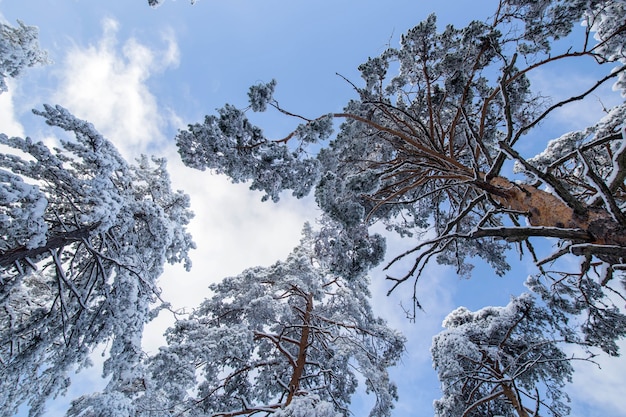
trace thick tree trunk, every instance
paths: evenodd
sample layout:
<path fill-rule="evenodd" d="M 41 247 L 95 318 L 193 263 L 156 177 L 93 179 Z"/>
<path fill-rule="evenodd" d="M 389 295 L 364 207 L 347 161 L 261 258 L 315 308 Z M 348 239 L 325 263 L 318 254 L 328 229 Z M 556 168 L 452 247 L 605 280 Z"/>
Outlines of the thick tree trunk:
<path fill-rule="evenodd" d="M 583 230 L 589 234 L 585 242 L 600 245 L 613 245 L 626 247 L 626 229 L 615 220 L 607 210 L 594 207 L 585 207 L 586 214 L 581 215 L 577 213 L 556 195 L 526 184 L 516 184 L 503 177 L 495 177 L 490 181 L 490 185 L 495 186 L 495 190 L 488 190 L 494 199 L 508 209 L 529 213 L 528 220 L 531 226 L 541 226 Z"/>
<path fill-rule="evenodd" d="M 530 417 L 526 409 L 521 403 L 517 394 L 509 383 L 502 384 L 503 394 L 515 409 L 519 417 Z"/>

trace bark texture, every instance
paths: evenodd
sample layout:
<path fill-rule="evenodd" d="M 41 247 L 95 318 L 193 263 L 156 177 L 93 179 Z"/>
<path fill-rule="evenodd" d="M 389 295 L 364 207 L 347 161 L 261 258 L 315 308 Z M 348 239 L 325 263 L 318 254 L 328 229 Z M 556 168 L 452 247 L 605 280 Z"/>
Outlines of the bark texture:
<path fill-rule="evenodd" d="M 605 209 L 585 206 L 583 215 L 578 213 L 557 196 L 551 193 L 526 184 L 516 184 L 503 177 L 494 177 L 490 183 L 502 192 L 492 193 L 492 197 L 503 206 L 512 210 L 528 213 L 528 220 L 531 226 L 538 226 L 572 229 L 579 229 L 587 232 L 588 238 L 584 242 L 599 245 L 609 245 L 626 246 L 626 229 Z"/>
<path fill-rule="evenodd" d="M 301 337 L 298 346 L 298 354 L 295 367 L 294 368 L 289 385 L 290 392 L 284 405 L 288 406 L 293 399 L 294 395 L 298 393 L 307 358 L 307 350 L 309 345 L 309 341 L 311 321 L 311 313 L 313 310 L 313 294 L 307 294 L 306 299 L 306 304 L 303 316 L 303 320 Z"/>

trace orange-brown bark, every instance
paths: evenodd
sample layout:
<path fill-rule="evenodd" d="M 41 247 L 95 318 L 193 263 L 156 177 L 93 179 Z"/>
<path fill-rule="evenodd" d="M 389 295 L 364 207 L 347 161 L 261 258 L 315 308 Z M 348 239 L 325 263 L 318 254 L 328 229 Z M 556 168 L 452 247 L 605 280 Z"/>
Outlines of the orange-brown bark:
<path fill-rule="evenodd" d="M 579 229 L 588 232 L 589 238 L 586 243 L 605 245 L 611 245 L 626 246 L 626 235 L 624 228 L 617 222 L 613 218 L 607 210 L 594 207 L 586 207 L 586 215 L 579 215 L 570 207 L 558 197 L 548 192 L 526 184 L 516 184 L 503 177 L 495 177 L 490 181 L 490 185 L 496 186 L 498 193 L 491 193 L 493 198 L 503 206 L 509 209 L 528 213 L 528 220 L 531 226 L 556 227 L 560 228 Z"/>
<path fill-rule="evenodd" d="M 503 394 L 515 409 L 519 417 L 530 417 L 526 409 L 521 403 L 517 394 L 509 383 L 502 384 Z"/>
<path fill-rule="evenodd" d="M 290 392 L 289 393 L 285 405 L 289 405 L 291 402 L 294 396 L 298 391 L 306 363 L 310 332 L 310 319 L 313 308 L 313 298 L 312 294 L 308 294 L 305 308 L 303 318 L 302 332 L 298 346 L 298 356 L 296 360 L 296 365 L 294 368 L 289 385 Z"/>

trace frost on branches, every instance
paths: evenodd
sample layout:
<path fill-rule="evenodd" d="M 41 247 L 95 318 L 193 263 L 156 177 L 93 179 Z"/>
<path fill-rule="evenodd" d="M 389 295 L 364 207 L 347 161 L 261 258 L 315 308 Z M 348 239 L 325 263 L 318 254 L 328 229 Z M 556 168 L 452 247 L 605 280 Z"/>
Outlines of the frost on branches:
<path fill-rule="evenodd" d="M 39 49 L 38 32 L 38 28 L 33 26 L 28 26 L 18 20 L 19 27 L 16 28 L 0 22 L 0 93 L 7 91 L 6 77 L 17 77 L 22 71 L 25 68 L 49 63 L 46 52 Z"/>
<path fill-rule="evenodd" d="M 587 97 L 600 95 L 607 84 L 625 95 L 626 77 L 626 4 L 618 0 L 562 0 L 558 1 L 502 0 L 489 20 L 472 22 L 463 28 L 439 28 L 433 15 L 403 35 L 399 47 L 389 49 L 360 66 L 363 83 L 352 85 L 357 95 L 341 112 L 308 116 L 281 107 L 275 96 L 276 82 L 251 87 L 247 108 L 228 105 L 177 135 L 180 156 L 188 166 L 226 174 L 235 182 L 248 181 L 268 199 L 277 200 L 281 192 L 290 191 L 298 198 L 312 192 L 321 210 L 348 237 L 342 246 L 350 253 L 380 254 L 384 244 L 380 238 L 368 239 L 367 230 L 377 222 L 415 241 L 414 247 L 392 258 L 391 264 L 407 258 L 414 261 L 403 276 L 388 276 L 392 291 L 407 281 L 417 282 L 427 264 L 434 261 L 454 267 L 459 275 L 470 277 L 475 259 L 480 257 L 500 276 L 510 271 L 505 252 L 513 245 L 538 266 L 527 284 L 551 313 L 572 326 L 568 341 L 617 356 L 617 341 L 626 335 L 624 272 L 626 268 L 626 154 L 625 103 L 616 106 L 591 127 L 578 131 L 564 125 L 562 137 L 549 142 L 540 128 L 560 110 Z M 480 416 L 487 409 L 503 415 L 531 415 L 537 407 L 555 415 L 566 412 L 560 389 L 570 371 L 557 345 L 547 338 L 554 323 L 540 307 L 528 306 L 519 323 L 510 321 L 529 299 L 522 297 L 504 309 L 486 309 L 470 319 L 477 351 L 458 367 L 491 366 L 485 380 L 469 379 L 479 385 L 472 393 L 450 390 L 441 404 L 441 415 L 461 415 L 466 408 Z M 545 98 L 532 88 L 530 78 L 539 71 L 574 65 L 595 61 L 597 78 L 587 83 L 571 83 L 571 93 L 562 98 Z M 248 111 L 277 111 L 301 123 L 283 137 L 269 138 L 245 116 Z M 354 258 L 335 258 L 331 271 L 349 271 Z M 450 337 L 468 337 L 468 326 L 448 329 Z M 451 351 L 436 358 L 443 373 L 448 368 L 443 359 L 456 360 Z M 527 151 L 544 138 L 546 150 L 534 156 Z M 528 351 L 514 350 L 511 344 L 529 337 Z M 335 135 L 331 131 L 333 118 L 344 121 Z M 506 363 L 488 364 L 501 354 L 509 355 Z M 488 320 L 512 332 L 497 333 Z M 545 355 L 546 361 L 533 362 L 533 354 Z M 551 239 L 552 252 L 547 252 L 546 238 Z M 521 363 L 531 364 L 528 369 L 514 368 Z M 505 367 L 515 373 L 498 374 Z M 499 338 L 495 345 L 488 338 Z"/>
<path fill-rule="evenodd" d="M 144 325 L 154 313 L 153 304 L 159 301 L 159 291 L 155 283 L 161 273 L 165 262 L 190 264 L 187 253 L 194 245 L 185 228 L 191 217 L 188 195 L 171 190 L 165 160 L 143 157 L 133 165 L 128 164 L 111 144 L 97 132 L 91 124 L 76 118 L 61 107 L 45 106 L 44 111 L 34 111 L 49 123 L 75 135 L 75 140 L 62 141 L 59 149 L 51 150 L 41 142 L 0 134 L 0 144 L 13 150 L 0 155 L 0 315 L 0 416 L 12 416 L 22 403 L 27 403 L 33 416 L 41 413 L 46 399 L 64 391 L 69 383 L 67 371 L 89 365 L 88 356 L 97 345 L 108 341 L 109 350 L 103 373 L 110 377 L 109 388 L 116 391 L 133 382 L 133 368 L 141 358 L 140 341 Z"/>
<path fill-rule="evenodd" d="M 561 305 L 569 314 L 582 315 L 584 340 L 615 355 L 615 341 L 626 334 L 625 317 L 614 300 L 624 300 L 624 274 L 626 254 L 626 148 L 624 144 L 624 103 L 608 110 L 606 116 L 588 129 L 566 133 L 561 138 L 546 144 L 546 151 L 534 157 L 523 154 L 544 137 L 540 129 L 558 110 L 587 97 L 602 94 L 600 88 L 608 84 L 624 94 L 626 67 L 626 7 L 623 1 L 543 1 L 513 0 L 500 2 L 492 17 L 485 21 L 474 21 L 463 28 L 439 28 L 433 15 L 402 36 L 399 48 L 391 48 L 360 66 L 363 84 L 352 84 L 358 96 L 340 112 L 310 118 L 282 108 L 275 98 L 276 82 L 251 87 L 248 107 L 242 109 L 229 105 L 177 135 L 178 150 L 187 166 L 227 174 L 234 182 L 247 181 L 274 201 L 287 189 L 299 197 L 312 192 L 324 214 L 347 230 L 366 230 L 375 223 L 415 240 L 415 247 L 392 258 L 391 264 L 406 258 L 414 260 L 404 275 L 387 277 L 393 290 L 409 280 L 417 281 L 429 261 L 453 266 L 460 275 L 470 277 L 475 259 L 481 258 L 502 276 L 510 269 L 505 252 L 513 245 L 538 265 L 534 288 L 552 305 Z M 558 62 L 573 67 L 580 61 L 595 62 L 597 78 L 587 84 L 571 83 L 571 96 L 550 100 L 531 89 L 530 76 Z M 282 138 L 269 138 L 246 118 L 246 112 L 275 110 L 302 123 Z M 546 253 L 538 238 L 556 239 L 555 252 Z M 344 120 L 333 137 L 331 119 Z M 513 178 L 508 161 L 516 165 L 518 175 Z M 578 256 L 574 266 L 564 257 Z M 582 23 L 575 37 L 569 33 Z"/>
<path fill-rule="evenodd" d="M 256 267 L 211 286 L 214 296 L 204 301 L 187 319 L 179 321 L 166 332 L 167 345 L 147 361 L 147 376 L 141 385 L 144 392 L 134 405 L 138 415 L 163 416 L 225 416 L 268 414 L 285 417 L 304 417 L 349 416 L 350 399 L 357 387 L 357 373 L 365 383 L 367 392 L 374 395 L 376 400 L 370 416 L 389 416 L 397 398 L 395 385 L 389 380 L 387 369 L 399 360 L 404 348 L 404 338 L 386 326 L 383 320 L 374 316 L 369 305 L 368 281 L 364 275 L 350 281 L 330 271 L 325 258 L 316 252 L 316 235 L 307 225 L 301 243 L 285 260 L 268 267 Z"/>
<path fill-rule="evenodd" d="M 434 365 L 442 385 L 443 397 L 435 402 L 435 415 L 443 417 L 452 416 L 474 417 L 485 416 L 537 417 L 549 415 L 557 417 L 569 414 L 568 397 L 562 390 L 566 382 L 571 381 L 572 368 L 571 362 L 574 358 L 566 355 L 558 346 L 572 335 L 563 316 L 538 305 L 529 293 L 515 298 L 505 307 L 487 307 L 473 313 L 464 307 L 458 308 L 447 316 L 443 323 L 445 330 L 434 337 L 431 351 Z"/>

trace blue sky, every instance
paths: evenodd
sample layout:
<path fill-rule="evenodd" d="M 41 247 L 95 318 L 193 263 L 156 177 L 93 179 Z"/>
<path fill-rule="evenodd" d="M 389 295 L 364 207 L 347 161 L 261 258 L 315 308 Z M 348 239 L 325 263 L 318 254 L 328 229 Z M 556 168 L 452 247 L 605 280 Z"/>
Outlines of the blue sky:
<path fill-rule="evenodd" d="M 207 294 L 208 284 L 254 265 L 267 265 L 284 258 L 298 241 L 303 222 L 314 220 L 318 212 L 311 199 L 295 200 L 286 196 L 279 204 L 260 203 L 261 194 L 249 191 L 244 184 L 232 185 L 224 178 L 187 169 L 178 161 L 173 140 L 177 130 L 197 121 L 227 102 L 244 107 L 247 89 L 251 84 L 278 79 L 276 97 L 283 107 L 313 117 L 340 109 L 355 94 L 337 72 L 358 84 L 358 65 L 398 41 L 401 34 L 435 11 L 440 24 L 462 25 L 475 18 L 482 19 L 491 14 L 495 1 L 355 1 L 199 0 L 193 7 L 185 0 L 167 0 L 159 9 L 148 8 L 146 0 L 0 0 L 0 18 L 14 25 L 17 19 L 39 27 L 41 44 L 55 63 L 46 67 L 31 69 L 9 84 L 10 92 L 0 95 L 0 132 L 42 139 L 55 135 L 29 110 L 45 103 L 62 105 L 81 118 L 89 120 L 131 160 L 142 152 L 167 157 L 174 187 L 190 193 L 196 217 L 190 227 L 199 248 L 191 255 L 195 266 L 190 274 L 179 267 L 168 267 L 160 282 L 166 298 L 179 308 L 194 308 Z M 433 266 L 423 278 L 417 291 L 425 311 L 411 324 L 405 319 L 399 303 L 409 303 L 400 293 L 385 298 L 387 286 L 380 271 L 372 271 L 374 309 L 409 338 L 406 358 L 392 373 L 400 386 L 400 399 L 394 416 L 432 416 L 432 401 L 439 396 L 438 382 L 430 363 L 429 349 L 432 336 L 440 330 L 443 317 L 460 304 L 472 309 L 507 303 L 510 296 L 523 292 L 522 283 L 533 267 L 520 261 L 506 277 L 498 278 L 489 270 L 479 266 L 472 280 L 462 280 L 445 268 Z M 626 390 L 624 359 L 606 361 L 602 373 L 588 363 L 579 366 L 571 391 L 574 416 L 626 416 L 626 406 L 621 397 Z M 602 110 L 598 102 L 581 103 L 555 115 L 540 134 L 521 146 L 528 152 L 537 152 L 547 139 L 595 120 Z M 538 73 L 532 81 L 548 95 L 564 94 L 572 84 L 590 77 L 586 68 L 554 68 Z M 95 367 L 78 375 L 68 398 L 101 387 L 97 362 Z M 172 317 L 162 316 L 149 326 L 144 341 L 146 350 L 154 352 L 162 341 L 161 333 Z M 265 115 L 260 121 L 269 136 L 282 137 L 294 126 L 294 121 Z M 69 399 L 60 399 L 50 404 L 49 416 L 61 415 Z M 369 400 L 359 395 L 353 406 L 356 417 L 364 414 Z M 412 242 L 389 240 L 389 254 Z M 616 98 L 606 93 L 603 103 L 610 106 Z"/>

